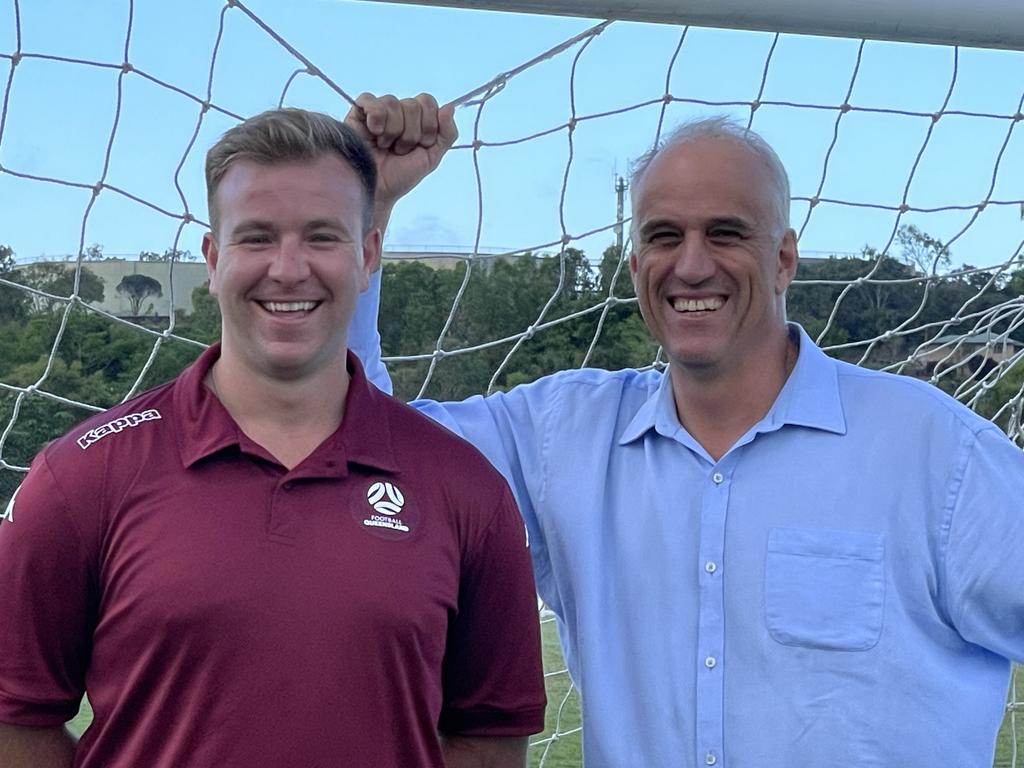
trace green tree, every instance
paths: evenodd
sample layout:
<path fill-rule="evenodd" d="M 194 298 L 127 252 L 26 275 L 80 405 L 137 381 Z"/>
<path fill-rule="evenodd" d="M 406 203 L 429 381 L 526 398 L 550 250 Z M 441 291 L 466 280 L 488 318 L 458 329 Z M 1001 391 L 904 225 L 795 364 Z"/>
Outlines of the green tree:
<path fill-rule="evenodd" d="M 24 319 L 28 309 L 28 294 L 12 286 L 0 284 L 0 322 Z M 14 282 L 19 282 L 15 270 L 16 264 L 14 251 L 8 246 L 0 244 L 0 278 Z"/>
<path fill-rule="evenodd" d="M 940 241 L 913 225 L 903 225 L 898 230 L 896 239 L 900 246 L 903 261 L 918 272 L 924 274 L 931 274 L 945 270 L 951 263 L 951 253 L 948 247 Z"/>
<path fill-rule="evenodd" d="M 90 261 L 99 261 L 105 258 L 103 254 L 103 245 L 96 243 L 94 243 L 83 250 L 82 254 L 83 260 Z"/>
<path fill-rule="evenodd" d="M 221 316 L 218 303 L 215 297 L 210 294 L 208 281 L 193 290 L 191 297 L 193 311 L 187 315 L 181 310 L 177 310 L 177 331 L 181 336 L 209 344 L 218 339 L 221 331 Z"/>
<path fill-rule="evenodd" d="M 621 298 L 635 298 L 635 291 L 630 274 L 629 263 L 629 253 L 624 249 L 620 249 L 613 243 L 604 250 L 599 267 L 599 290 L 604 296 L 611 295 Z"/>
<path fill-rule="evenodd" d="M 130 312 L 133 317 L 140 317 L 142 304 L 147 298 L 162 296 L 162 284 L 154 278 L 144 274 L 125 274 L 115 289 L 117 293 L 127 298 L 129 302 Z"/>
<path fill-rule="evenodd" d="M 55 297 L 69 298 L 74 292 L 76 271 L 79 275 L 78 297 L 85 303 L 98 303 L 104 300 L 104 282 L 86 266 L 77 267 L 74 263 L 60 262 L 44 263 L 40 262 L 19 268 L 16 272 L 21 283 Z M 58 298 L 29 294 L 29 302 L 32 311 L 41 312 L 64 306 L 65 302 Z"/>
<path fill-rule="evenodd" d="M 1024 269 L 1018 269 L 1011 273 L 1005 287 L 1006 294 L 1013 296 L 1019 296 L 1024 295 Z"/>

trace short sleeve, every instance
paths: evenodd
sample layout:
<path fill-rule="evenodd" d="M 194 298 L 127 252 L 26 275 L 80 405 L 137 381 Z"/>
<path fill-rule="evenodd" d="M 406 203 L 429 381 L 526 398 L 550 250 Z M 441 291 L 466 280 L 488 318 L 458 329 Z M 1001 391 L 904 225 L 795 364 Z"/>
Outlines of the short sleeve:
<path fill-rule="evenodd" d="M 15 495 L 0 527 L 0 666 L 0 722 L 29 726 L 55 726 L 76 716 L 84 689 L 84 677 L 89 655 L 93 609 L 93 570 L 81 534 L 69 513 L 68 504 L 45 459 L 41 453 Z"/>
<path fill-rule="evenodd" d="M 1024 661 L 1024 569 L 1015 565 L 1024 551 L 1024 453 L 994 427 L 978 433 L 966 457 L 961 475 L 950 490 L 953 498 L 947 545 L 947 573 L 949 581 L 949 612 L 961 635 L 967 640 L 1011 660 Z"/>
<path fill-rule="evenodd" d="M 465 556 L 460 581 L 458 613 L 450 626 L 443 671 L 444 700 L 439 726 L 441 733 L 462 736 L 522 736 L 543 731 L 545 700 L 537 601 L 530 566 L 525 531 L 511 495 L 506 488 L 490 523 Z"/>

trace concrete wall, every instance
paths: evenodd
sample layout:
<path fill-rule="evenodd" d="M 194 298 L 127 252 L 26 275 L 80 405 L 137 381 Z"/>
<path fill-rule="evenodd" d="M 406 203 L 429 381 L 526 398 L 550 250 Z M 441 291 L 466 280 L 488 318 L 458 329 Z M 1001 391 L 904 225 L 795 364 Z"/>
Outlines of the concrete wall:
<path fill-rule="evenodd" d="M 104 283 L 104 300 L 92 305 L 115 316 L 128 318 L 132 316 L 130 300 L 115 290 L 125 275 L 142 274 L 159 281 L 163 295 L 145 298 L 140 308 L 141 316 L 168 317 L 171 312 L 171 287 L 173 282 L 174 295 L 173 300 L 175 310 L 182 310 L 187 314 L 193 312 L 192 291 L 205 283 L 208 278 L 205 261 L 151 262 L 116 258 L 82 263 Z M 452 252 L 402 251 L 389 251 L 384 254 L 385 259 L 393 261 L 415 260 L 437 269 L 450 269 L 466 261 L 466 255 Z M 487 270 L 496 257 L 488 255 L 479 257 L 475 268 Z M 62 264 L 69 269 L 76 267 L 74 262 L 43 261 L 39 264 Z M 27 267 L 31 264 L 23 264 L 19 267 Z"/>

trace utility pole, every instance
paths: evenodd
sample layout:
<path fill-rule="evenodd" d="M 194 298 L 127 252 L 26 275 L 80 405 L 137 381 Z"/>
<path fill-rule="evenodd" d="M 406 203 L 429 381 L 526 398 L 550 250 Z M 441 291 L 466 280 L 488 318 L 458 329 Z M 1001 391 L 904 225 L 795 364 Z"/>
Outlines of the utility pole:
<path fill-rule="evenodd" d="M 624 198 L 628 185 L 624 178 L 620 176 L 616 176 L 615 188 L 617 200 L 616 215 L 616 221 L 614 229 L 616 246 L 621 255 L 623 247 Z"/>

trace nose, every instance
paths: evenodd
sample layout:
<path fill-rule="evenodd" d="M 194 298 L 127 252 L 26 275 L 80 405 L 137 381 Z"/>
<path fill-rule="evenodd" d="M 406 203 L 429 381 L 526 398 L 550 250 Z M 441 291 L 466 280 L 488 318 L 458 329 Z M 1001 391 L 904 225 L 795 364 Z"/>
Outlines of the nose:
<path fill-rule="evenodd" d="M 300 283 L 308 278 L 310 274 L 308 259 L 301 238 L 288 235 L 282 238 L 278 248 L 273 255 L 268 271 L 268 276 L 278 282 L 288 284 Z"/>
<path fill-rule="evenodd" d="M 674 275 L 683 282 L 690 285 L 698 285 L 709 279 L 715 274 L 716 266 L 714 259 L 704 239 L 696 235 L 688 235 L 680 243 L 677 249 L 674 267 Z"/>

